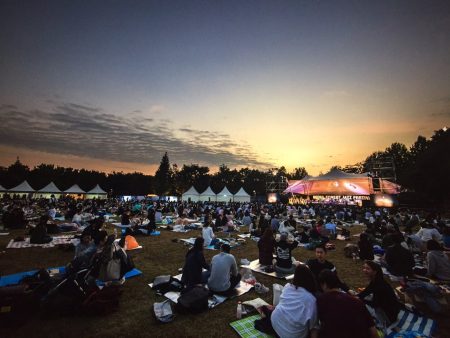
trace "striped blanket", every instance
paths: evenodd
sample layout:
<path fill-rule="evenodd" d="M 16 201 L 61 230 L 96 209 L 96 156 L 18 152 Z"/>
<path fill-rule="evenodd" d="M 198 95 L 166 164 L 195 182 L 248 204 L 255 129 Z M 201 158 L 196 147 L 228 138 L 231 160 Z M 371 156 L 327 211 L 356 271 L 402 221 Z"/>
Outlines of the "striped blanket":
<path fill-rule="evenodd" d="M 392 329 L 396 328 L 400 328 L 400 333 L 406 331 L 413 331 L 419 333 L 423 336 L 427 337 L 431 337 L 436 329 L 436 323 L 434 320 L 420 316 L 408 311 L 401 310 L 398 316 L 398 321 L 394 323 L 387 329 L 386 336 L 388 338 L 393 338 L 397 333 Z"/>
<path fill-rule="evenodd" d="M 56 237 L 53 237 L 53 239 L 51 242 L 44 244 L 34 244 L 30 243 L 30 238 L 25 238 L 25 240 L 23 241 L 19 241 L 15 242 L 11 239 L 6 248 L 9 249 L 13 248 L 16 249 L 24 248 L 37 247 L 48 248 L 53 247 L 57 245 L 68 244 L 72 243 L 72 240 L 75 238 L 72 236 L 60 236 Z"/>

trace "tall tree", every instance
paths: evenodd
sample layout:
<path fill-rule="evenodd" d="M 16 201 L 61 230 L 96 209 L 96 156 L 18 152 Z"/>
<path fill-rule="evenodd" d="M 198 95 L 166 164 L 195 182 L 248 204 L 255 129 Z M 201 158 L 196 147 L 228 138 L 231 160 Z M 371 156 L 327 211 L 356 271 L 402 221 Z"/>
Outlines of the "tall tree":
<path fill-rule="evenodd" d="M 166 151 L 161 160 L 160 165 L 155 174 L 155 190 L 157 194 L 161 196 L 168 194 L 171 188 L 171 183 L 172 179 L 171 170 L 169 159 L 167 152 Z"/>

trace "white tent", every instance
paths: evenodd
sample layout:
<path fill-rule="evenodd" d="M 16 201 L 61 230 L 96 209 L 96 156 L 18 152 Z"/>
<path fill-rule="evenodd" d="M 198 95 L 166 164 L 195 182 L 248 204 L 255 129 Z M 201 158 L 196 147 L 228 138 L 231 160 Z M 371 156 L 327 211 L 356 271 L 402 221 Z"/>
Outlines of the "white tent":
<path fill-rule="evenodd" d="M 215 202 L 216 200 L 216 194 L 212 191 L 211 187 L 208 187 L 204 192 L 200 194 L 199 199 L 199 201 L 208 201 Z"/>
<path fill-rule="evenodd" d="M 199 201 L 200 195 L 198 191 L 196 190 L 194 186 L 192 186 L 192 187 L 182 194 L 182 201 L 186 201 L 191 200 L 189 201 L 195 202 Z"/>
<path fill-rule="evenodd" d="M 62 193 L 62 191 L 52 182 L 51 181 L 48 185 L 37 191 L 34 195 L 35 198 L 51 198 L 51 195 L 53 195 L 57 198 L 59 198 Z"/>
<path fill-rule="evenodd" d="M 97 184 L 93 189 L 89 190 L 86 194 L 86 198 L 89 199 L 95 199 L 93 198 L 100 199 L 106 199 L 107 195 L 106 191 L 105 191 Z"/>
<path fill-rule="evenodd" d="M 73 195 L 73 197 L 80 198 L 84 198 L 86 192 L 81 189 L 77 184 L 74 184 L 73 186 L 68 189 L 64 191 L 64 194 L 71 195 Z"/>
<path fill-rule="evenodd" d="M 0 197 L 4 197 L 2 196 L 6 193 L 7 189 L 5 189 L 1 184 L 0 186 Z"/>
<path fill-rule="evenodd" d="M 35 191 L 29 184 L 26 180 L 14 188 L 9 189 L 9 192 L 16 193 L 28 193 L 35 192 Z"/>
<path fill-rule="evenodd" d="M 233 194 L 228 190 L 226 186 L 225 186 L 222 191 L 217 194 L 217 198 L 216 201 L 219 202 L 227 202 L 232 201 L 233 197 Z"/>
<path fill-rule="evenodd" d="M 241 188 L 235 195 L 234 193 L 233 200 L 235 202 L 250 202 L 251 198 L 251 196 L 245 191 L 243 187 L 241 187 Z"/>

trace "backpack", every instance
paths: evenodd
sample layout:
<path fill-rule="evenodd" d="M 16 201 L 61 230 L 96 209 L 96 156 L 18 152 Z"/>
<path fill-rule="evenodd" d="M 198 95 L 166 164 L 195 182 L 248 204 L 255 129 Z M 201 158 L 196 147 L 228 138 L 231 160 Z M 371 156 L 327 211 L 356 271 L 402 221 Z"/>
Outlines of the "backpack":
<path fill-rule="evenodd" d="M 182 286 L 181 282 L 169 275 L 161 275 L 163 276 L 159 276 L 155 277 L 152 288 L 158 293 L 160 294 L 164 294 L 170 291 L 180 291 L 182 290 Z"/>
<path fill-rule="evenodd" d="M 346 246 L 344 248 L 344 256 L 348 258 L 352 258 L 355 256 L 353 255 L 358 255 L 359 251 L 359 249 L 357 245 L 353 244 L 346 244 Z"/>
<path fill-rule="evenodd" d="M 178 299 L 176 306 L 176 310 L 181 313 L 199 313 L 208 310 L 208 304 L 209 290 L 202 286 L 194 286 L 181 293 L 181 295 Z"/>

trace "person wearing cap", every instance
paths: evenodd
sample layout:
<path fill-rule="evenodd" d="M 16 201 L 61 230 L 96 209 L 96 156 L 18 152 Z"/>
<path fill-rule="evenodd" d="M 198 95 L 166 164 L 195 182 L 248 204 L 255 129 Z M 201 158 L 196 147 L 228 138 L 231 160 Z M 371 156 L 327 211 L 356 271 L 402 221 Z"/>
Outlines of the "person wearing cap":
<path fill-rule="evenodd" d="M 221 252 L 213 257 L 211 261 L 211 271 L 210 275 L 208 279 L 208 285 L 209 289 L 215 293 L 226 293 L 234 289 L 241 279 L 241 276 L 238 272 L 236 261 L 234 256 L 230 253 L 230 249 L 231 249 L 229 244 L 223 244 L 221 247 Z"/>

